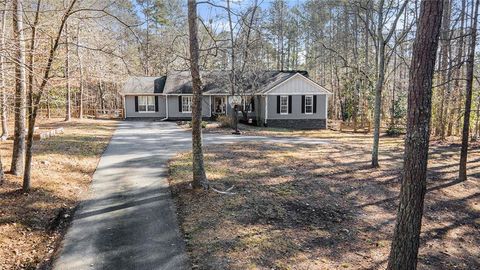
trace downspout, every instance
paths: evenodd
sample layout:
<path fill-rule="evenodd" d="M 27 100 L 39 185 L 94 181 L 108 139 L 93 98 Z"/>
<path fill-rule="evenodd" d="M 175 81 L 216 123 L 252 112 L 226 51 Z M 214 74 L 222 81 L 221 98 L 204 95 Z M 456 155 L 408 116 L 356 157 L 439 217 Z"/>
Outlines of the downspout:
<path fill-rule="evenodd" d="M 264 125 L 267 126 L 268 110 L 268 97 L 269 96 L 265 95 L 265 114 L 264 121 Z"/>
<path fill-rule="evenodd" d="M 126 112 L 126 99 L 125 95 L 122 96 L 123 106 L 123 113 L 122 117 L 123 115 L 123 120 L 126 120 L 127 116 L 126 115 L 127 110 Z"/>
<path fill-rule="evenodd" d="M 163 121 L 168 120 L 169 116 L 168 101 L 168 95 L 165 95 L 165 103 L 166 117 L 160 120 L 161 121 Z"/>
<path fill-rule="evenodd" d="M 210 111 L 209 116 L 211 120 L 212 117 L 212 105 L 211 107 L 212 103 L 212 97 L 210 94 L 209 98 L 210 96 L 209 103 L 209 113 Z"/>
<path fill-rule="evenodd" d="M 326 104 L 325 107 L 325 129 L 328 129 L 328 100 L 330 95 L 326 94 L 325 95 Z"/>

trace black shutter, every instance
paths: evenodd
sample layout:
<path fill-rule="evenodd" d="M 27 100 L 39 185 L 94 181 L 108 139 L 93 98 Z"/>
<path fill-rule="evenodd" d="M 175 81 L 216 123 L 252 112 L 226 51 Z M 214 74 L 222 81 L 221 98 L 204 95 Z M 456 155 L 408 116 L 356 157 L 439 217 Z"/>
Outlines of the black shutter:
<path fill-rule="evenodd" d="M 254 112 L 255 108 L 255 96 L 252 96 L 251 99 L 251 106 L 250 104 L 251 107 L 251 111 Z"/>
<path fill-rule="evenodd" d="M 305 95 L 302 95 L 301 104 L 301 113 L 305 113 Z"/>
<path fill-rule="evenodd" d="M 135 96 L 135 112 L 138 112 L 139 111 L 138 106 L 138 96 Z"/>
<path fill-rule="evenodd" d="M 317 111 L 317 97 L 315 94 L 313 97 L 313 113 L 316 113 Z"/>
<path fill-rule="evenodd" d="M 182 96 L 178 96 L 178 108 L 179 112 L 182 112 Z"/>
<path fill-rule="evenodd" d="M 158 100 L 158 96 L 155 96 L 155 111 L 158 112 L 159 111 L 159 107 L 158 104 L 159 106 Z"/>
<path fill-rule="evenodd" d="M 280 96 L 277 96 L 277 114 L 280 114 Z"/>
<path fill-rule="evenodd" d="M 288 97 L 288 113 L 291 114 L 292 112 L 292 97 L 290 94 Z"/>

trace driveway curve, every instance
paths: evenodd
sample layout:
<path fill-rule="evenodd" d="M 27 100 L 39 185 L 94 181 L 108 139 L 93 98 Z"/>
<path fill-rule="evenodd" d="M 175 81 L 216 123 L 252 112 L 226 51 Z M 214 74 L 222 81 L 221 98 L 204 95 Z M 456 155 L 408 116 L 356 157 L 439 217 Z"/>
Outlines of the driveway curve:
<path fill-rule="evenodd" d="M 185 250 L 184 241 L 179 229 L 174 205 L 169 189 L 167 177 L 167 161 L 180 151 L 188 150 L 191 146 L 191 133 L 180 128 L 174 122 L 164 122 L 124 121 L 120 123 L 100 161 L 96 170 L 88 198 L 81 202 L 63 242 L 59 257 L 54 264 L 55 270 L 74 269 L 160 269 L 164 270 L 177 269 L 191 269 Z M 290 138 L 204 134 L 204 144 L 222 144 L 243 141 L 263 141 L 269 143 L 323 144 L 328 142 L 324 140 L 297 137 Z"/>

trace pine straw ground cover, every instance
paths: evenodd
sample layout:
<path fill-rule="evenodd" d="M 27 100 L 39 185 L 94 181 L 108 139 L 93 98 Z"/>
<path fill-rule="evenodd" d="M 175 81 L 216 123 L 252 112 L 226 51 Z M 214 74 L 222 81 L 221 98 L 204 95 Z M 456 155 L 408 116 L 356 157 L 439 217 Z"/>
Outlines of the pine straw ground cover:
<path fill-rule="evenodd" d="M 187 246 L 194 269 L 385 269 L 395 218 L 397 199 L 400 185 L 403 150 L 403 140 L 399 138 L 381 138 L 380 169 L 371 169 L 369 165 L 371 136 L 324 131 L 309 135 L 329 139 L 331 144 L 314 146 L 302 145 L 251 143 L 210 147 L 206 147 L 205 158 L 208 177 L 216 188 L 225 190 L 233 185 L 232 195 L 190 190 L 187 183 L 191 180 L 191 153 L 180 154 L 170 162 L 170 180 Z M 480 181 L 480 147 L 473 145 L 469 158 L 469 180 L 462 183 L 456 181 L 459 156 L 459 145 L 433 143 L 429 162 L 428 191 L 423 222 L 419 269 L 480 269 Z"/>
<path fill-rule="evenodd" d="M 66 123 L 59 119 L 44 121 L 40 126 L 44 128 L 64 127 L 64 134 L 41 141 L 36 141 L 34 147 L 34 156 L 32 182 L 32 190 L 26 195 L 20 190 L 22 186 L 21 178 L 6 174 L 6 181 L 0 188 L 0 269 L 23 269 L 48 268 L 52 257 L 58 246 L 75 207 L 87 190 L 100 157 L 107 145 L 115 129 L 116 122 L 104 120 L 85 120 Z M 12 141 L 0 142 L 2 158 L 5 171 L 9 170 L 11 158 Z"/>

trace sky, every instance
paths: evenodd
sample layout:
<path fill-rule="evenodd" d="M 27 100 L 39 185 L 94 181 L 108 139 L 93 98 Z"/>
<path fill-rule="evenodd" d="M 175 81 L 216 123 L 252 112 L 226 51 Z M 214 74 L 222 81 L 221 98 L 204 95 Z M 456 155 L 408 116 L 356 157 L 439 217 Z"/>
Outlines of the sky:
<path fill-rule="evenodd" d="M 228 29 L 228 20 L 226 11 L 222 8 L 215 7 L 211 5 L 207 4 L 199 4 L 197 8 L 198 15 L 205 21 L 212 20 L 212 24 L 217 26 L 217 31 L 222 27 L 224 31 Z M 230 0 L 232 10 L 241 10 L 246 8 L 252 5 L 256 0 Z M 273 0 L 257 0 L 257 2 L 261 9 L 265 10 L 269 8 Z M 287 5 L 292 6 L 303 3 L 307 0 L 286 0 Z M 226 0 L 209 0 L 214 4 L 222 6 L 226 6 Z M 232 19 L 235 23 L 235 19 L 233 16 Z"/>

